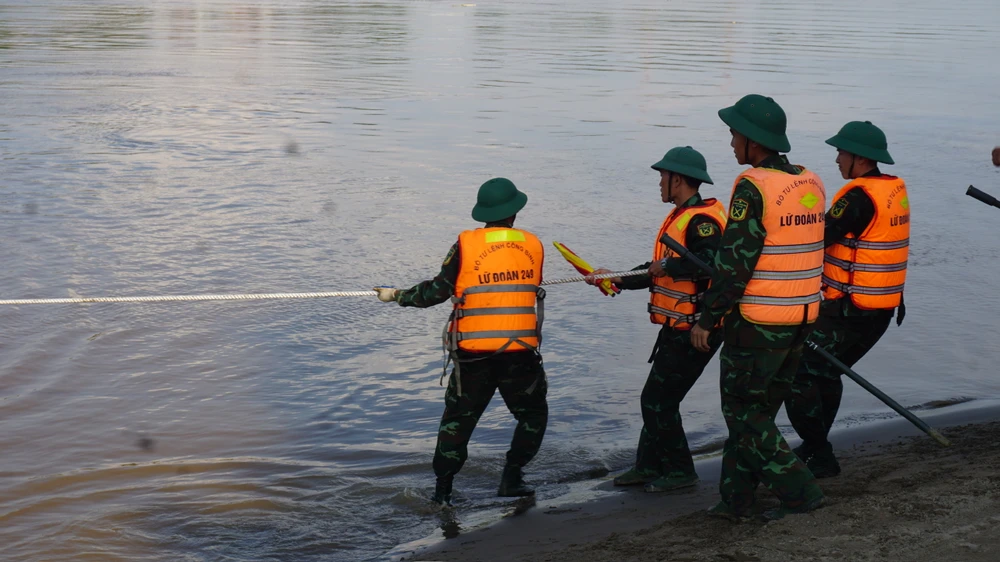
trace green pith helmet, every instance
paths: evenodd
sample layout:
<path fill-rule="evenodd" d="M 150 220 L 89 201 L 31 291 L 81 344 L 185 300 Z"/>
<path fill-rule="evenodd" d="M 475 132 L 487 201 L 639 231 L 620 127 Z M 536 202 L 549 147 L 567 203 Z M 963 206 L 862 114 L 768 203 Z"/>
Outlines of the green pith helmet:
<path fill-rule="evenodd" d="M 843 126 L 836 135 L 825 141 L 828 144 L 852 154 L 890 165 L 895 163 L 887 150 L 887 141 L 884 132 L 869 121 L 852 121 Z"/>
<path fill-rule="evenodd" d="M 673 172 L 710 184 L 714 184 L 707 171 L 706 161 L 701 153 L 689 146 L 671 148 L 661 160 L 651 166 L 653 170 Z"/>
<path fill-rule="evenodd" d="M 783 109 L 771 98 L 756 94 L 751 94 L 743 97 L 735 105 L 718 110 L 719 116 L 730 128 L 746 137 L 746 138 L 772 150 L 783 153 L 790 151 L 790 144 L 785 133 L 787 122 Z"/>
<path fill-rule="evenodd" d="M 480 222 L 491 222 L 503 220 L 514 215 L 525 206 L 528 197 L 518 190 L 512 182 L 505 178 L 492 178 L 484 183 L 479 189 L 477 203 L 472 211 L 472 218 Z"/>

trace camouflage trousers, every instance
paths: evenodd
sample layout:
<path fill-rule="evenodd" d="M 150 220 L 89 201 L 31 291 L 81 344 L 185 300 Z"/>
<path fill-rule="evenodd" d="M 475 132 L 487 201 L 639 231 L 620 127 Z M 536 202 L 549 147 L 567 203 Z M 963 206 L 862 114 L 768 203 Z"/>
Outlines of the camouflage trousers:
<path fill-rule="evenodd" d="M 691 344 L 689 331 L 675 330 L 665 326 L 660 331 L 652 360 L 652 366 L 640 398 L 641 411 L 644 424 L 640 433 L 636 457 L 636 470 L 659 475 L 680 477 L 695 474 L 693 462 L 679 412 L 680 403 L 701 375 L 705 367 L 715 354 L 722 341 L 722 330 L 713 330 L 709 342 L 712 350 L 707 353 L 697 351 Z"/>
<path fill-rule="evenodd" d="M 792 386 L 791 393 L 786 402 L 786 411 L 793 426 L 807 449 L 817 450 L 827 445 L 829 432 L 839 409 L 843 392 L 842 373 L 815 352 L 806 348 Z M 881 316 L 859 316 L 853 317 L 821 315 L 809 339 L 847 365 L 852 366 L 871 350 L 886 331 L 892 319 L 891 315 Z"/>
<path fill-rule="evenodd" d="M 540 356 L 530 352 L 502 353 L 486 359 L 461 363 L 462 395 L 458 394 L 456 378 L 452 372 L 445 394 L 445 408 L 441 421 L 433 463 L 434 473 L 439 477 L 456 475 L 460 470 L 468 457 L 467 445 L 480 418 L 498 388 L 507 407 L 517 422 L 510 448 L 506 454 L 507 464 L 522 467 L 532 459 L 540 448 L 547 425 L 548 411 L 546 398 L 547 384 Z"/>
<path fill-rule="evenodd" d="M 775 416 L 789 393 L 802 352 L 802 346 L 782 349 L 750 348 L 731 346 L 727 343 L 721 351 L 721 390 L 723 414 L 730 433 L 724 445 L 719 489 L 723 500 L 737 510 L 745 510 L 753 503 L 756 487 L 761 483 L 790 508 L 823 495 L 813 475 L 803 462 L 793 453 L 775 424 Z"/>

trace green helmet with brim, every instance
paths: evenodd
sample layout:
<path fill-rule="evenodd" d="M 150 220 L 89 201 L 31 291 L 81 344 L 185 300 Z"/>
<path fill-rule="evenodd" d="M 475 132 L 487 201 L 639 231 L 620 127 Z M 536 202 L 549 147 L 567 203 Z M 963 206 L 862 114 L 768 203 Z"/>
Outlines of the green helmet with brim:
<path fill-rule="evenodd" d="M 786 116 L 782 108 L 771 98 L 756 94 L 750 94 L 740 99 L 735 105 L 721 109 L 718 113 L 721 119 L 733 130 L 744 136 L 748 139 L 772 150 L 782 153 L 790 151 L 790 143 L 785 133 L 787 124 Z"/>
<path fill-rule="evenodd" d="M 885 164 L 895 164 L 887 149 L 887 141 L 884 132 L 869 121 L 853 121 L 844 125 L 836 135 L 824 141 L 828 144 L 846 152 Z"/>
<path fill-rule="evenodd" d="M 527 201 L 527 196 L 518 190 L 510 180 L 505 178 L 492 178 L 481 185 L 478 192 L 477 202 L 472 211 L 472 217 L 477 221 L 489 223 L 502 220 L 513 216 L 524 207 Z"/>
<path fill-rule="evenodd" d="M 696 150 L 689 146 L 671 148 L 663 158 L 650 167 L 655 170 L 671 172 L 683 175 L 708 184 L 714 184 L 707 171 L 707 165 L 704 156 Z"/>

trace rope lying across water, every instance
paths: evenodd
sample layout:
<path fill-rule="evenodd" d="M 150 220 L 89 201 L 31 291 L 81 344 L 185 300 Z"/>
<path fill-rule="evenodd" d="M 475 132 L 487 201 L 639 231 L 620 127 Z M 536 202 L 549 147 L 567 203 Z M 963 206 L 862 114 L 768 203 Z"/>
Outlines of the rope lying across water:
<path fill-rule="evenodd" d="M 114 297 L 80 297 L 37 299 L 14 299 L 0 300 L 0 305 L 70 304 L 107 303 L 145 303 L 191 301 L 234 301 L 280 299 L 298 299 L 344 297 L 357 297 L 378 296 L 374 290 L 363 290 L 361 291 L 347 291 L 292 293 L 225 294 L 213 295 L 176 295 L 154 296 Z M 628 277 L 646 274 L 647 270 L 642 269 L 631 271 L 610 273 L 595 275 L 596 279 L 602 279 L 614 277 Z M 542 286 L 585 281 L 585 276 L 578 276 L 548 280 L 541 282 Z"/>

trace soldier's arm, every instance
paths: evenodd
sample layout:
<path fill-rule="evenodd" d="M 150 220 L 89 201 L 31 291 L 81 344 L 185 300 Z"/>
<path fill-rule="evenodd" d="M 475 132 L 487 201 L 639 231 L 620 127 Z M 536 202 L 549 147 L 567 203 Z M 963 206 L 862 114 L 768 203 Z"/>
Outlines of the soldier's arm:
<path fill-rule="evenodd" d="M 451 248 L 443 262 L 439 274 L 431 280 L 424 281 L 407 290 L 401 291 L 397 297 L 397 301 L 400 306 L 425 308 L 439 304 L 449 299 L 454 293 L 455 284 L 459 275 L 460 254 L 457 241 Z"/>
<path fill-rule="evenodd" d="M 837 201 L 826 214 L 825 221 L 825 246 L 827 247 L 841 240 L 849 233 L 859 237 L 868 227 L 874 217 L 875 211 L 874 203 L 861 187 L 855 187 L 847 192 L 844 196 Z"/>
<path fill-rule="evenodd" d="M 620 283 L 615 283 L 618 287 L 624 290 L 629 290 L 648 289 L 651 284 L 651 277 L 648 275 L 639 275 L 623 278 Z M 633 271 L 638 270 L 647 270 L 651 264 L 651 262 L 646 262 L 645 264 L 632 268 Z"/>
<path fill-rule="evenodd" d="M 725 314 L 731 310 L 743 295 L 752 275 L 763 248 L 766 232 L 762 224 L 763 200 L 757 188 L 749 181 L 744 179 L 735 188 L 730 210 L 730 217 L 725 230 L 721 237 L 719 249 L 713 261 L 714 272 L 712 276 L 712 283 L 705 295 L 701 318 L 697 325 L 706 330 L 711 330 Z"/>
<path fill-rule="evenodd" d="M 710 264 L 714 261 L 722 236 L 722 230 L 719 222 L 706 215 L 698 215 L 690 221 L 686 231 L 686 244 L 689 251 L 704 262 Z M 665 270 L 668 276 L 675 278 L 692 277 L 704 273 L 689 260 L 678 256 L 667 258 Z"/>

